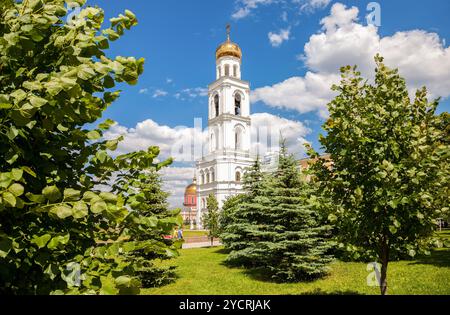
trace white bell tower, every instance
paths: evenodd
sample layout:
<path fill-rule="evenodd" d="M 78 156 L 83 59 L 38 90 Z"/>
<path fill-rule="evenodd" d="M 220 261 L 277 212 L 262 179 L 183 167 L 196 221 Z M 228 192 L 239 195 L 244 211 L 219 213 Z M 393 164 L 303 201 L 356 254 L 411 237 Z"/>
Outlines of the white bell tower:
<path fill-rule="evenodd" d="M 243 175 L 247 168 L 255 161 L 251 154 L 250 83 L 241 79 L 242 52 L 241 48 L 230 40 L 230 26 L 227 25 L 227 40 L 216 49 L 216 81 L 209 85 L 208 114 L 208 154 L 197 162 L 198 185 L 197 189 L 198 197 L 198 215 L 197 222 L 201 222 L 202 213 L 206 211 L 206 199 L 210 194 L 214 194 L 218 200 L 220 209 L 228 197 L 241 193 Z"/>

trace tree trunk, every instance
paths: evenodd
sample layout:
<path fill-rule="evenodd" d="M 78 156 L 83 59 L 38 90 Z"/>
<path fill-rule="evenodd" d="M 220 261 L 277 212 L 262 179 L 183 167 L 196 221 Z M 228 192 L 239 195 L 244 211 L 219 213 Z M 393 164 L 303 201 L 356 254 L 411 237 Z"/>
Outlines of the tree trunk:
<path fill-rule="evenodd" d="M 388 244 L 386 238 L 383 242 L 381 252 L 381 256 L 382 264 L 380 282 L 381 295 L 387 295 L 388 286 L 387 277 L 387 273 L 389 261 L 389 249 Z"/>
<path fill-rule="evenodd" d="M 212 238 L 211 236 L 211 246 L 213 246 L 214 240 L 213 236 Z"/>

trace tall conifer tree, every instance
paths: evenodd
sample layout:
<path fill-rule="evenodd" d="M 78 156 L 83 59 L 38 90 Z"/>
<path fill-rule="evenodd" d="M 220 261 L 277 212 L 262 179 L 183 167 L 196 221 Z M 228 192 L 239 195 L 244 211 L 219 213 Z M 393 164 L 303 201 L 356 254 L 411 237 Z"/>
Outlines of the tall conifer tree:
<path fill-rule="evenodd" d="M 258 160 L 246 174 L 244 182 L 246 193 L 241 204 L 235 210 L 224 234 L 225 244 L 232 251 L 227 259 L 228 262 L 256 268 L 263 268 L 267 270 L 272 278 L 283 281 L 293 281 L 312 278 L 322 275 L 327 271 L 326 265 L 333 258 L 328 254 L 332 244 L 328 238 L 330 227 L 322 224 L 319 208 L 320 204 L 314 184 L 302 182 L 296 159 L 288 153 L 283 141 L 280 154 L 278 171 L 274 174 L 263 174 Z"/>
<path fill-rule="evenodd" d="M 228 214 L 230 216 L 229 220 L 230 224 L 226 226 L 224 233 L 222 234 L 222 238 L 227 248 L 232 250 L 227 261 L 233 264 L 238 264 L 248 266 L 258 266 L 262 263 L 259 262 L 260 254 L 258 248 L 253 245 L 262 240 L 267 229 L 265 226 L 267 222 L 266 209 L 268 202 L 266 187 L 266 175 L 262 173 L 259 159 L 257 159 L 253 165 L 244 176 L 244 187 L 246 194 L 241 197 L 240 203 L 235 205 L 236 209 Z"/>
<path fill-rule="evenodd" d="M 285 142 L 283 140 L 280 153 L 278 170 L 269 184 L 270 189 L 269 202 L 270 208 L 267 215 L 271 233 L 267 233 L 270 237 L 256 245 L 261 248 L 263 265 L 268 268 L 273 278 L 285 281 L 293 281 L 301 279 L 308 279 L 323 275 L 327 270 L 327 264 L 333 259 L 329 253 L 333 243 L 327 238 L 331 227 L 322 224 L 319 208 L 318 195 L 313 184 L 301 181 L 297 162 L 293 155 L 288 154 Z"/>

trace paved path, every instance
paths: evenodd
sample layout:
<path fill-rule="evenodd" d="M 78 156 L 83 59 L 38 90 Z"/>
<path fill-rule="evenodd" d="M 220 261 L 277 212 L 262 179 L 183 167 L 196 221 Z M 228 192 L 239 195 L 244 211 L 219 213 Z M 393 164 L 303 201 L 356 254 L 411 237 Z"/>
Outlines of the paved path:
<path fill-rule="evenodd" d="M 211 242 L 203 242 L 199 243 L 184 243 L 182 246 L 183 249 L 203 248 L 210 247 L 211 247 Z M 222 245 L 220 242 L 216 241 L 215 241 L 213 247 L 223 246 Z"/>

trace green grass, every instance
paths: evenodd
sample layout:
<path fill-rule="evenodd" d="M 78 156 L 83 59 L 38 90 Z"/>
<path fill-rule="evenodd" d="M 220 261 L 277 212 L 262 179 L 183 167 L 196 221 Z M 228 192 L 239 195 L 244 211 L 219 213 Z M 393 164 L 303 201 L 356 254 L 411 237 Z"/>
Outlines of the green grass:
<path fill-rule="evenodd" d="M 143 294 L 162 295 L 235 295 L 322 294 L 368 294 L 379 295 L 379 289 L 367 286 L 367 264 L 363 263 L 334 262 L 331 266 L 331 271 L 329 275 L 322 279 L 307 283 L 276 283 L 264 280 L 259 272 L 251 271 L 240 268 L 230 268 L 222 264 L 227 255 L 222 248 L 206 248 L 198 249 L 181 250 L 181 256 L 173 262 L 178 266 L 177 271 L 179 277 L 175 283 L 163 287 L 143 290 Z M 450 295 L 450 249 L 439 249 L 434 251 L 431 256 L 419 258 L 414 261 L 406 261 L 392 262 L 388 269 L 389 294 L 396 295 L 412 294 L 417 295 Z"/>
<path fill-rule="evenodd" d="M 185 238 L 192 237 L 196 237 L 207 236 L 209 232 L 205 231 L 188 230 L 184 230 L 186 231 L 183 231 L 183 237 Z"/>

